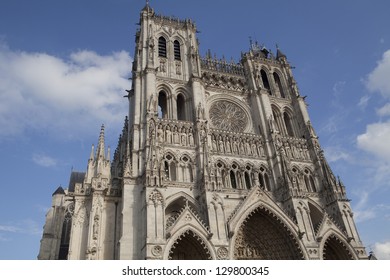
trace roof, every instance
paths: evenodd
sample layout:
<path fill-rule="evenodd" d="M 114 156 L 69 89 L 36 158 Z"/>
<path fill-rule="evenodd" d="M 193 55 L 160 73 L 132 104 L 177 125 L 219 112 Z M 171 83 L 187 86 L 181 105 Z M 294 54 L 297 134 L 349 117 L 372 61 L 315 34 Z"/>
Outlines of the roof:
<path fill-rule="evenodd" d="M 56 190 L 52 195 L 52 196 L 60 194 L 60 195 L 65 194 L 65 191 L 64 190 L 60 185 Z"/>
<path fill-rule="evenodd" d="M 75 188 L 75 184 L 78 183 L 82 183 L 84 182 L 85 174 L 87 173 L 83 172 L 72 171 L 70 177 L 69 184 L 68 188 L 69 192 L 74 192 Z"/>

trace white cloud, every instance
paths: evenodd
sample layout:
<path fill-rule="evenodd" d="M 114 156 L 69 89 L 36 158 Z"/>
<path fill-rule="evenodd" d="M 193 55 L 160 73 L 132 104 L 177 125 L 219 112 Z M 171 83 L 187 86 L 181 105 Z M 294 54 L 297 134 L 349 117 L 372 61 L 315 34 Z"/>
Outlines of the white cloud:
<path fill-rule="evenodd" d="M 390 121 L 385 122 L 380 122 L 367 125 L 365 133 L 357 136 L 357 144 L 359 148 L 373 154 L 377 157 L 386 161 L 386 162 L 390 162 Z"/>
<path fill-rule="evenodd" d="M 374 253 L 377 258 L 377 259 L 384 260 L 390 260 L 390 240 L 389 242 L 379 243 L 379 242 L 374 244 L 373 249 Z"/>
<path fill-rule="evenodd" d="M 390 103 L 385 104 L 383 107 L 382 107 L 378 109 L 377 108 L 377 113 L 378 115 L 383 117 L 384 116 L 390 116 Z"/>
<path fill-rule="evenodd" d="M 380 93 L 385 97 L 390 98 L 390 78 L 389 80 L 390 72 L 390 49 L 383 54 L 382 58 L 378 63 L 376 67 L 368 76 L 366 83 L 367 88 L 372 92 L 376 92 L 376 91 Z"/>
<path fill-rule="evenodd" d="M 124 51 L 116 52 L 106 56 L 102 56 L 92 51 L 81 51 L 75 52 L 65 59 L 42 53 L 30 53 L 11 50 L 6 46 L 0 44 L 0 128 L 0 136 L 19 136 L 29 129 L 49 132 L 49 134 L 64 138 L 78 136 L 88 131 L 93 132 L 103 123 L 120 127 L 127 112 L 127 101 L 123 98 L 124 90 L 131 87 L 128 77 L 130 76 L 131 64 L 131 59 L 128 53 Z"/>
<path fill-rule="evenodd" d="M 57 160 L 49 156 L 42 154 L 33 154 L 32 158 L 33 162 L 34 162 L 39 165 L 45 167 L 53 167 L 57 165 Z"/>

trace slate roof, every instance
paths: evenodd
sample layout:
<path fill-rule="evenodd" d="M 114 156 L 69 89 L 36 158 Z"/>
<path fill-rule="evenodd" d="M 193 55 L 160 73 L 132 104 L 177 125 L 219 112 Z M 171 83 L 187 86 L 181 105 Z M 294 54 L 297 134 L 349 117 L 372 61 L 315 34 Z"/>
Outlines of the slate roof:
<path fill-rule="evenodd" d="M 69 184 L 68 188 L 69 192 L 74 192 L 75 188 L 75 184 L 78 183 L 82 183 L 84 182 L 85 174 L 87 173 L 83 172 L 72 171 L 70 177 Z"/>

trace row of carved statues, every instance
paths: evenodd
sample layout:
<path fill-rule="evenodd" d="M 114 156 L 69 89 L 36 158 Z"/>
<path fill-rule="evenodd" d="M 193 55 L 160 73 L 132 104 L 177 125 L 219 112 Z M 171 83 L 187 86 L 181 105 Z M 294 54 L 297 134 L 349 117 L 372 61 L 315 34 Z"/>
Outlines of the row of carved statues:
<path fill-rule="evenodd" d="M 289 159 L 300 160 L 310 160 L 310 154 L 306 140 L 304 139 L 291 138 L 277 137 L 276 140 L 276 144 L 280 152 Z"/>
<path fill-rule="evenodd" d="M 186 147 L 192 147 L 195 145 L 194 138 L 194 132 L 192 126 L 184 125 L 180 123 L 176 124 L 164 124 L 160 123 L 157 127 L 157 138 L 154 130 L 151 130 L 150 135 L 151 133 L 151 141 L 153 142 L 157 140 L 158 143 L 174 144 Z"/>
<path fill-rule="evenodd" d="M 230 135 L 226 135 L 214 133 L 212 133 L 210 139 L 211 137 L 211 145 L 210 150 L 215 153 L 226 154 L 239 155 L 243 155 L 257 157 L 265 157 L 264 143 L 259 138 L 251 137 Z"/>

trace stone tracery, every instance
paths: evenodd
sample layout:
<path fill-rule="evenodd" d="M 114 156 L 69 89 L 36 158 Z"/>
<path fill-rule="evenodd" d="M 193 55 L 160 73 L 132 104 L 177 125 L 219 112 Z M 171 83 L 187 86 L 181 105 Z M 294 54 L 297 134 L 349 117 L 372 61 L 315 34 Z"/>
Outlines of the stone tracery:
<path fill-rule="evenodd" d="M 212 104 L 209 113 L 211 121 L 216 128 L 223 130 L 227 130 L 237 132 L 243 132 L 247 126 L 248 122 L 248 119 L 244 110 L 237 105 L 229 101 L 224 100 L 220 101 L 217 101 Z"/>

